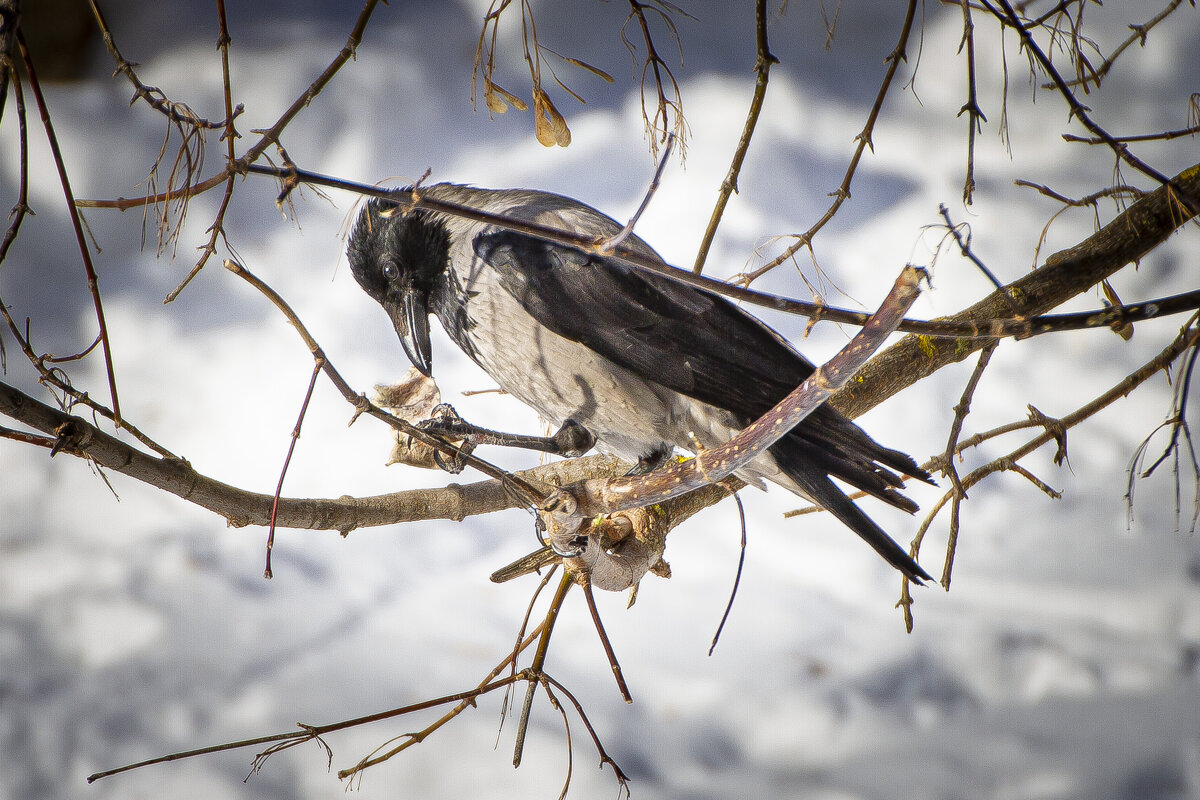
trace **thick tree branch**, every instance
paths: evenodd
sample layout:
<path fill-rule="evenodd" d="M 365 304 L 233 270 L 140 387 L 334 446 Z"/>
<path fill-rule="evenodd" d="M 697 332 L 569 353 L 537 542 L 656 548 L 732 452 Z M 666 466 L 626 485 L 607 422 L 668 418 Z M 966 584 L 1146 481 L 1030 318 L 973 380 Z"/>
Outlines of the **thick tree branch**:
<path fill-rule="evenodd" d="M 265 525 L 269 524 L 273 496 L 242 490 L 196 472 L 186 460 L 150 455 L 105 432 L 81 418 L 35 400 L 9 384 L 0 382 L 0 414 L 57 438 L 58 452 L 71 454 L 166 491 L 225 517 L 232 526 Z M 430 519 L 461 520 L 468 516 L 516 507 L 517 502 L 498 480 L 487 480 L 465 485 L 454 484 L 438 489 L 411 490 L 373 497 L 325 499 L 280 498 L 276 523 L 281 527 L 321 530 L 338 530 L 344 534 L 356 528 Z M 592 456 L 568 462 L 558 462 L 518 473 L 522 477 L 552 485 L 560 485 L 587 478 L 615 474 L 623 468 L 617 460 L 606 456 Z"/>
<path fill-rule="evenodd" d="M 1047 312 L 1151 252 L 1192 217 L 1170 188 L 1174 183 L 1194 197 L 1200 190 L 1200 163 L 1181 172 L 1170 182 L 1143 197 L 1081 244 L 1051 255 L 1042 266 L 944 321 L 985 325 L 990 320 L 1012 316 L 1014 306 L 1026 317 Z M 875 358 L 829 402 L 848 417 L 856 417 L 893 395 L 947 365 L 961 361 L 996 339 L 982 338 L 936 338 L 924 335 L 908 335 Z"/>

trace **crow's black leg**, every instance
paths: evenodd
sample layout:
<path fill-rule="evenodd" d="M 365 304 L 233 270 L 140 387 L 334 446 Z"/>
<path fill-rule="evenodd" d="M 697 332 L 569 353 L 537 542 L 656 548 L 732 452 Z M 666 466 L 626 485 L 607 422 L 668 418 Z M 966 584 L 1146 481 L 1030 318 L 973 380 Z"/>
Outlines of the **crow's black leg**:
<path fill-rule="evenodd" d="M 673 457 L 673 448 L 663 442 L 656 448 L 641 456 L 635 466 L 627 472 L 625 476 L 638 476 L 647 474 L 666 464 Z"/>
<path fill-rule="evenodd" d="M 590 450 L 595 445 L 595 437 L 583 426 L 568 418 L 553 436 L 545 437 L 504 433 L 480 427 L 467 422 L 448 404 L 441 404 L 434 409 L 432 418 L 419 424 L 424 430 L 463 441 L 474 446 L 482 444 L 516 447 L 568 457 L 576 457 Z"/>

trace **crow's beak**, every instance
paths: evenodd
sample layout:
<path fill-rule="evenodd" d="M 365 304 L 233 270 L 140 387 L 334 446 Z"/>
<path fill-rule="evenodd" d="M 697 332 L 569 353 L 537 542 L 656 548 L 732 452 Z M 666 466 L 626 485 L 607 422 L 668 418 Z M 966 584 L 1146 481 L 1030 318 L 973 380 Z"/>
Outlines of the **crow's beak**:
<path fill-rule="evenodd" d="M 427 299 L 424 293 L 415 289 L 408 289 L 398 298 L 389 300 L 384 305 L 393 323 L 396 332 L 404 349 L 412 364 L 427 377 L 431 377 L 432 355 L 430 342 Z"/>

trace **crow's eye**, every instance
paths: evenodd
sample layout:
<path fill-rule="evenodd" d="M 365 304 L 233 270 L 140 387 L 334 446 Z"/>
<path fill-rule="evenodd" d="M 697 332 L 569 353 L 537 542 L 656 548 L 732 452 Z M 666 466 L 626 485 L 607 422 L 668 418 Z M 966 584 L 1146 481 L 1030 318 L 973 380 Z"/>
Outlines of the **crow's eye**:
<path fill-rule="evenodd" d="M 384 278 L 389 282 L 393 282 L 399 278 L 399 268 L 392 260 L 386 260 L 381 267 L 381 272 Z"/>

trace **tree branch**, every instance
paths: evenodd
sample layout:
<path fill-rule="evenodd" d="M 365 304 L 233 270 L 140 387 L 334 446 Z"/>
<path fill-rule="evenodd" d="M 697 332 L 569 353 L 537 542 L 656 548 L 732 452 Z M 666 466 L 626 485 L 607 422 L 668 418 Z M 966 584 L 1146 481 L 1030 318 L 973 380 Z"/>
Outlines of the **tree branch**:
<path fill-rule="evenodd" d="M 1085 241 L 1048 257 L 1045 264 L 944 321 L 986 326 L 988 321 L 1011 315 L 1014 304 L 1023 315 L 1032 316 L 1045 313 L 1151 252 L 1193 216 L 1179 201 L 1171 187 L 1176 184 L 1193 197 L 1200 191 L 1200 163 L 1179 173 L 1170 182 L 1143 197 Z M 829 402 L 839 411 L 853 418 L 947 365 L 961 361 L 996 339 L 984 338 L 936 338 L 925 335 L 909 335 L 877 356 Z"/>
<path fill-rule="evenodd" d="M 233 527 L 270 524 L 273 495 L 244 491 L 201 474 L 183 459 L 150 455 L 105 432 L 85 420 L 38 401 L 6 383 L 0 382 L 0 414 L 57 438 L 58 451 L 87 459 L 98 465 L 161 489 L 225 517 Z M 371 497 L 324 499 L 280 498 L 276 523 L 282 527 L 318 530 L 336 530 L 346 534 L 355 528 L 431 519 L 461 520 L 470 515 L 498 511 L 519 505 L 499 480 L 487 480 L 465 485 L 454 484 L 438 489 L 411 490 Z M 615 474 L 624 468 L 617 460 L 606 456 L 592 456 L 568 462 L 558 462 L 515 474 L 551 485 L 560 485 L 587 478 Z"/>

